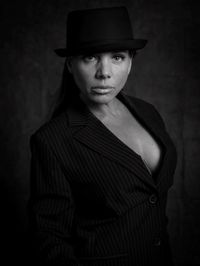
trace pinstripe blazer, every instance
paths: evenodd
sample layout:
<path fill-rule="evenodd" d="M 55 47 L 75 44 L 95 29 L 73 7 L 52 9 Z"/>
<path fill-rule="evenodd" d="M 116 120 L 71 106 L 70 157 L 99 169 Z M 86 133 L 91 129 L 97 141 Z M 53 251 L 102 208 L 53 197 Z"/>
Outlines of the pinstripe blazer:
<path fill-rule="evenodd" d="M 68 107 L 66 111 L 43 126 L 31 137 L 31 149 L 32 153 L 31 168 L 31 196 L 30 201 L 31 227 L 35 237 L 40 262 L 44 265 L 80 265 L 103 266 L 118 266 L 171 265 L 170 252 L 167 233 L 167 219 L 165 213 L 168 188 L 172 185 L 174 172 L 176 164 L 176 153 L 175 148 L 167 132 L 161 117 L 152 105 L 139 99 L 120 93 L 118 97 L 128 108 L 144 127 L 148 130 L 161 146 L 163 155 L 157 174 L 151 175 L 147 169 L 140 156 L 133 151 L 123 143 L 104 126 L 88 109 L 81 101 Z"/>

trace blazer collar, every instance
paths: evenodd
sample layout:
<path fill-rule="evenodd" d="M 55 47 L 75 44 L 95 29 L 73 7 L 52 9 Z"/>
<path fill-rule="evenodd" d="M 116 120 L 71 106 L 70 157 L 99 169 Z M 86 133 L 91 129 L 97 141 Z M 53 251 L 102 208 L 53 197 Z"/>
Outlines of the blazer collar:
<path fill-rule="evenodd" d="M 121 165 L 129 170 L 133 172 L 148 185 L 152 187 L 156 187 L 155 181 L 142 160 L 140 156 L 133 151 L 121 141 L 108 129 L 92 114 L 88 108 L 82 101 L 78 101 L 76 104 L 72 104 L 69 108 L 67 112 L 68 115 L 69 125 L 72 129 L 75 140 L 80 142 L 96 152 Z M 134 113 L 142 124 L 146 127 L 153 136 L 162 143 L 164 148 L 166 146 L 164 133 L 162 128 L 158 126 L 158 121 L 153 121 L 147 109 L 144 113 L 144 108 L 137 104 L 137 100 L 133 99 L 121 93 L 118 96 L 121 101 L 128 107 L 130 111 Z M 162 171 L 162 166 L 160 168 Z"/>

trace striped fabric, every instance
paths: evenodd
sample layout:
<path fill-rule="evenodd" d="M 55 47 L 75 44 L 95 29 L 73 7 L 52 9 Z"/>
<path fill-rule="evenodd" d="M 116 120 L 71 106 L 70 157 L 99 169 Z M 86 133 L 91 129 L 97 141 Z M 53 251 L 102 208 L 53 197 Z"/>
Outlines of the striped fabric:
<path fill-rule="evenodd" d="M 119 98 L 162 147 L 163 154 L 161 163 L 157 173 L 151 175 L 140 157 L 114 135 L 93 115 L 83 103 L 72 104 L 64 113 L 42 126 L 31 138 L 31 149 L 32 153 L 31 172 L 30 224 L 34 239 L 39 261 L 43 265 L 58 265 L 118 266 L 172 265 L 167 230 L 167 219 L 165 213 L 167 196 L 167 192 L 173 181 L 173 176 L 176 164 L 176 150 L 167 132 L 160 116 L 152 105 L 136 98 L 120 93 Z"/>

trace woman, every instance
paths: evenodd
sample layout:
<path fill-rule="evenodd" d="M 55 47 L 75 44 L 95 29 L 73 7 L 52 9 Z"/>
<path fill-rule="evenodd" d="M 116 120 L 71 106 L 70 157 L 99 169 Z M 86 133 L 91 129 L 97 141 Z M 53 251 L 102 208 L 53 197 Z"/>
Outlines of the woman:
<path fill-rule="evenodd" d="M 133 38 L 131 26 L 127 11 L 124 7 L 115 7 L 97 9 L 74 11 L 68 15 L 67 28 L 67 48 L 55 50 L 58 55 L 67 57 L 64 78 L 64 86 L 65 94 L 54 114 L 54 118 L 39 129 L 31 138 L 32 158 L 32 179 L 30 209 L 31 213 L 31 225 L 35 238 L 39 262 L 43 265 L 72 265 L 117 266 L 172 265 L 167 230 L 167 221 L 165 213 L 167 192 L 173 181 L 173 175 L 176 163 L 176 151 L 159 114 L 152 105 L 141 100 L 126 95 L 122 92 L 131 69 L 133 58 L 137 50 L 145 47 L 146 41 Z"/>

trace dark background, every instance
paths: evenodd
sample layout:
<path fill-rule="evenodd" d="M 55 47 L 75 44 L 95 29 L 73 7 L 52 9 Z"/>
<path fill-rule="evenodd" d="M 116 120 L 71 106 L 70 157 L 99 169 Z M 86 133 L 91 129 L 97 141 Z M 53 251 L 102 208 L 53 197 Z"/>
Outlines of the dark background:
<path fill-rule="evenodd" d="M 4 1 L 0 5 L 0 71 L 0 117 L 1 125 L 0 134 L 1 140 L 0 147 L 1 151 L 0 162 L 0 218 L 1 222 L 0 231 L 1 253 L 0 259 L 5 258 L 3 265 L 11 261 L 18 262 L 25 265 L 31 265 L 28 258 L 27 217 L 27 204 L 29 196 L 30 162 L 29 137 L 48 117 L 58 93 L 60 84 L 64 60 L 56 56 L 53 49 L 65 46 L 65 30 L 66 16 L 69 11 L 74 9 L 121 5 L 127 5 L 132 20 L 135 36 L 139 38 L 147 38 L 149 41 L 145 49 L 140 52 L 135 58 L 129 84 L 126 92 L 137 96 L 154 104 L 160 112 L 164 119 L 169 132 L 178 150 L 178 162 L 173 185 L 169 192 L 167 211 L 169 219 L 169 230 L 175 265 L 200 265 L 200 140 L 200 72 L 200 50 L 199 46 L 200 24 L 200 0 L 147 0 L 111 1 L 99 0 L 90 1 L 58 0 L 29 1 Z"/>

